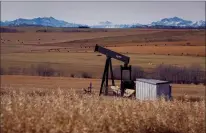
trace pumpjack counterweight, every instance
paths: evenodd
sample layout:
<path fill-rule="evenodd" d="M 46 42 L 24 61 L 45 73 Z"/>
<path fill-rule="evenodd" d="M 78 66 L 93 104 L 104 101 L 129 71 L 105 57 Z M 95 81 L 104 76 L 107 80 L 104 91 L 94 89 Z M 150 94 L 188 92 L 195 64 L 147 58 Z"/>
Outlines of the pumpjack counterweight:
<path fill-rule="evenodd" d="M 103 54 L 107 57 L 105 65 L 104 72 L 102 76 L 102 80 L 100 90 L 99 96 L 100 95 L 103 93 L 104 95 L 108 95 L 108 83 L 109 69 L 110 71 L 112 83 L 112 86 L 115 86 L 113 71 L 112 67 L 112 63 L 111 59 L 113 58 L 118 60 L 122 62 L 124 62 L 124 66 L 121 65 L 120 67 L 121 71 L 121 96 L 123 96 L 125 89 L 125 87 L 130 88 L 134 88 L 134 83 L 135 82 L 131 81 L 131 66 L 132 65 L 128 66 L 130 59 L 130 57 L 128 57 L 119 53 L 113 51 L 105 48 L 96 44 L 94 52 L 98 52 Z M 124 70 L 129 70 L 130 72 L 129 71 L 130 76 L 130 80 L 128 81 L 124 81 L 122 78 L 122 71 Z M 106 85 L 105 83 L 106 81 Z"/>

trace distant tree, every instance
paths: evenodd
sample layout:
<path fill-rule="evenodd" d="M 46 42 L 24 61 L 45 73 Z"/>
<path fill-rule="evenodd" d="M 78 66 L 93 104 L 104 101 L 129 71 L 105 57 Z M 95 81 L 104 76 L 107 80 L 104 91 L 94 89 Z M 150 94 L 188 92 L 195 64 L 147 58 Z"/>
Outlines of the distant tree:
<path fill-rule="evenodd" d="M 80 26 L 77 28 L 91 28 L 88 26 Z"/>
<path fill-rule="evenodd" d="M 20 32 L 19 31 L 15 29 L 9 28 L 0 27 L 0 32 L 2 33 L 6 32 L 5 33 L 7 32 L 10 33 Z"/>

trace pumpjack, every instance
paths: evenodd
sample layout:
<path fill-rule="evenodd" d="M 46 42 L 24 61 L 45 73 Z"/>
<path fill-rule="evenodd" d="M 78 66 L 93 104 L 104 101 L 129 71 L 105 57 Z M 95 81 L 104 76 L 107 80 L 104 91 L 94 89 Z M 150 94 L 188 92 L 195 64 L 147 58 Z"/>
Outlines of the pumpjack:
<path fill-rule="evenodd" d="M 134 89 L 135 85 L 134 81 L 132 81 L 132 75 L 131 77 L 132 69 L 131 65 L 129 65 L 130 57 L 128 57 L 119 53 L 113 51 L 109 49 L 107 49 L 103 47 L 96 44 L 94 52 L 98 52 L 102 54 L 106 55 L 106 61 L 103 74 L 102 77 L 101 85 L 100 89 L 99 96 L 103 93 L 104 95 L 108 95 L 108 83 L 109 69 L 110 71 L 112 83 L 112 86 L 115 86 L 113 71 L 112 66 L 112 61 L 111 59 L 113 58 L 120 61 L 124 63 L 124 65 L 120 65 L 121 75 L 121 79 L 120 92 L 121 96 L 123 96 L 126 88 L 129 89 Z M 126 71 L 125 70 L 129 71 L 129 80 L 127 79 L 122 79 L 123 71 Z M 106 86 L 105 84 L 106 81 Z"/>

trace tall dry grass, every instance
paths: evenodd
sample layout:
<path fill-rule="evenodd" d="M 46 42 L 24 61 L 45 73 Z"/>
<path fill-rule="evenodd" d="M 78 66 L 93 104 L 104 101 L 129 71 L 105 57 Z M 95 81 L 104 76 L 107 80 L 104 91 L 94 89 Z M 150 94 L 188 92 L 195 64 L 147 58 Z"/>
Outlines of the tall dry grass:
<path fill-rule="evenodd" d="M 176 100 L 167 102 L 163 100 L 141 102 L 136 100 L 110 97 L 101 97 L 94 95 L 87 95 L 77 94 L 77 92 L 60 89 L 55 90 L 33 89 L 29 90 L 8 88 L 1 92 L 1 132 L 4 133 L 74 133 L 205 133 L 205 102 L 204 100 L 197 102 L 180 101 Z"/>

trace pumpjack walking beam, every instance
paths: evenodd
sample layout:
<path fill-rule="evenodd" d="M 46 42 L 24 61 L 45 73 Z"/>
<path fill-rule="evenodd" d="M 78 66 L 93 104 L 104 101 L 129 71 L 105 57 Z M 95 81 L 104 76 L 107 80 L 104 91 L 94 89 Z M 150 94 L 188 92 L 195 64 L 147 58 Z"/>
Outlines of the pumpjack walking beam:
<path fill-rule="evenodd" d="M 108 95 L 108 80 L 109 70 L 110 68 L 110 72 L 112 81 L 112 85 L 115 86 L 113 72 L 112 67 L 112 63 L 111 58 L 117 59 L 118 60 L 124 62 L 124 65 L 123 70 L 128 67 L 128 64 L 130 60 L 130 58 L 121 54 L 105 48 L 100 46 L 96 44 L 94 52 L 99 52 L 107 56 L 106 62 L 105 65 L 104 72 L 102 77 L 101 88 L 100 86 L 100 91 L 99 95 L 102 95 L 100 94 L 104 93 L 104 95 Z M 103 91 L 103 86 L 105 82 L 106 79 L 106 84 L 104 88 L 104 89 Z M 121 68 L 121 74 L 122 72 L 122 66 Z M 121 75 L 121 81 L 122 79 L 122 73 Z M 130 69 L 131 71 L 131 66 Z"/>

